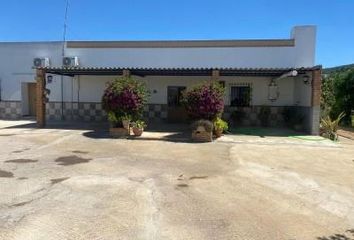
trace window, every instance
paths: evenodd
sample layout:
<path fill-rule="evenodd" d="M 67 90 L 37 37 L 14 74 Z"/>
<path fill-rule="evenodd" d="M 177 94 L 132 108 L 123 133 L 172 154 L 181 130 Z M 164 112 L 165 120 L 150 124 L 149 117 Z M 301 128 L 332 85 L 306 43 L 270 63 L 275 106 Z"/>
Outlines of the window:
<path fill-rule="evenodd" d="M 176 106 L 180 106 L 181 104 L 182 92 L 187 88 L 185 87 L 170 87 L 169 85 L 168 90 L 168 106 L 171 107 Z"/>
<path fill-rule="evenodd" d="M 243 107 L 250 106 L 251 94 L 251 87 L 249 86 L 231 86 L 231 90 L 230 103 L 231 106 Z"/>

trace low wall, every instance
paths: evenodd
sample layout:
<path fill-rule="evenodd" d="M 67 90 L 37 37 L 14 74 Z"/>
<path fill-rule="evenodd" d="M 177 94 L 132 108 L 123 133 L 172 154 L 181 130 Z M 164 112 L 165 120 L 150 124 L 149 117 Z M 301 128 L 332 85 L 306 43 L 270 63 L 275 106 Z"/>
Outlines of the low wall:
<path fill-rule="evenodd" d="M 101 103 L 79 102 L 65 102 L 63 106 L 63 120 L 74 121 L 107 121 L 107 114 L 102 108 Z M 261 122 L 259 118 L 259 113 L 262 106 L 242 107 L 237 107 L 225 106 L 223 115 L 223 119 L 229 121 L 233 111 L 241 111 L 245 113 L 240 126 L 261 126 Z M 319 133 L 319 125 L 320 111 L 319 107 L 309 107 L 293 106 L 291 108 L 304 116 L 304 130 L 307 132 L 315 135 Z M 144 107 L 144 119 L 150 122 L 166 122 L 168 116 L 166 104 L 149 104 Z M 0 101 L 0 118 L 5 119 L 20 119 L 22 116 L 22 105 L 20 101 Z M 282 127 L 286 126 L 283 117 L 284 106 L 270 106 L 270 118 L 269 125 L 272 127 Z M 50 102 L 46 104 L 46 117 L 48 121 L 58 121 L 62 120 L 62 106 L 61 102 Z"/>
<path fill-rule="evenodd" d="M 107 121 L 107 116 L 106 112 L 102 108 L 101 103 L 93 103 L 87 102 L 83 103 L 73 102 L 65 102 L 63 106 L 63 120 L 86 121 Z M 150 121 L 159 122 L 167 120 L 167 104 L 149 104 L 144 107 L 143 115 L 146 120 Z M 47 120 L 62 120 L 62 106 L 61 102 L 51 102 L 46 104 L 46 116 Z"/>
<path fill-rule="evenodd" d="M 317 107 L 290 106 L 291 110 L 296 112 L 304 117 L 303 124 L 303 130 L 310 134 L 317 135 L 319 134 L 320 120 L 320 109 L 321 108 Z M 231 115 L 233 111 L 240 111 L 244 112 L 244 117 L 241 123 L 240 122 L 241 126 L 262 126 L 258 115 L 262 106 L 242 107 L 235 107 L 225 106 L 223 117 L 226 120 L 230 120 Z M 284 122 L 283 113 L 285 106 L 269 106 L 270 110 L 269 125 L 272 127 L 284 127 L 288 125 Z"/>
<path fill-rule="evenodd" d="M 261 122 L 259 118 L 259 116 L 260 110 L 262 106 L 241 107 L 237 107 L 225 106 L 224 111 L 223 118 L 228 121 L 230 120 L 232 112 L 236 111 L 240 111 L 244 113 L 244 116 L 240 124 L 243 126 L 261 126 Z M 283 113 L 284 107 L 272 106 L 271 105 L 270 110 L 269 125 L 272 127 L 282 127 L 284 126 Z"/>
<path fill-rule="evenodd" d="M 20 119 L 22 116 L 22 105 L 20 101 L 0 101 L 0 118 L 5 119 Z"/>

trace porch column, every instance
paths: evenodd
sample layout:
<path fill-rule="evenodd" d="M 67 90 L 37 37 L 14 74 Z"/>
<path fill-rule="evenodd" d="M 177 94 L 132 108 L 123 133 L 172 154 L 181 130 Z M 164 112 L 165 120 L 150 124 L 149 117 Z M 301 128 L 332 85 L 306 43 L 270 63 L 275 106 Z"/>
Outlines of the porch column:
<path fill-rule="evenodd" d="M 122 72 L 123 77 L 129 77 L 131 74 L 130 70 L 126 69 L 123 69 L 123 74 Z"/>
<path fill-rule="evenodd" d="M 212 70 L 211 82 L 212 81 L 218 81 L 220 77 L 220 71 L 218 70 Z"/>
<path fill-rule="evenodd" d="M 37 69 L 36 72 L 36 116 L 37 126 L 40 128 L 45 127 L 46 123 L 45 114 L 45 100 L 44 98 L 45 80 L 46 73 L 45 70 L 41 69 Z"/>
<path fill-rule="evenodd" d="M 321 79 L 322 81 L 321 74 L 321 69 L 316 69 L 312 71 L 312 79 L 311 100 L 311 134 L 316 135 L 320 134 L 319 133 L 320 123 L 320 111 L 321 91 Z"/>

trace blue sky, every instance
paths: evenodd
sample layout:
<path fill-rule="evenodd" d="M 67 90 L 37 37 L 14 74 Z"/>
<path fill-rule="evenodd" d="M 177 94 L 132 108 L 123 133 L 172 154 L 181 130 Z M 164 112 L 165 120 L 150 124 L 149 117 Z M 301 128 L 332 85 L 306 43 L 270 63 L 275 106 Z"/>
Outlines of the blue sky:
<path fill-rule="evenodd" d="M 241 39 L 264 38 L 289 38 L 291 26 L 313 24 L 318 26 L 316 63 L 326 67 L 344 64 L 354 63 L 354 0 L 250 0 L 244 1 L 234 0 L 104 0 L 69 0 L 68 24 L 67 39 L 72 40 L 127 40 L 190 39 Z M 65 0 L 13 0 L 9 1 L 1 0 L 0 29 L 0 41 L 25 41 L 58 40 L 62 39 Z"/>

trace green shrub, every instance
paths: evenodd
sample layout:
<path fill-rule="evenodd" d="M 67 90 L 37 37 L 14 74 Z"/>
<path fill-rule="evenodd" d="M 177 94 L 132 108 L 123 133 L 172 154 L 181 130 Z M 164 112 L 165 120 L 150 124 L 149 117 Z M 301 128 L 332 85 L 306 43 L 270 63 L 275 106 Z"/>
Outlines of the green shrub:
<path fill-rule="evenodd" d="M 218 117 L 218 118 L 215 119 L 213 123 L 214 129 L 217 130 L 222 130 L 222 132 L 226 132 L 228 129 L 228 123 L 223 120 L 222 119 Z"/>
<path fill-rule="evenodd" d="M 332 73 L 328 76 L 323 79 L 322 84 L 321 111 L 322 109 L 323 116 L 329 115 L 332 119 L 339 115 L 341 112 L 345 112 L 345 116 L 342 120 L 342 124 L 350 125 L 351 121 L 350 117 L 351 115 L 351 111 L 354 110 L 354 67 L 349 69 L 345 69 Z"/>
<path fill-rule="evenodd" d="M 326 117 L 321 119 L 321 128 L 324 132 L 324 136 L 334 141 L 338 139 L 337 131 L 338 129 L 339 123 L 345 116 L 344 112 L 341 112 L 335 120 L 333 120 L 329 117 L 331 116 L 326 116 Z"/>
<path fill-rule="evenodd" d="M 137 128 L 142 129 L 146 127 L 148 125 L 144 122 L 146 121 L 140 120 L 135 120 L 137 121 L 133 122 L 133 126 Z"/>

